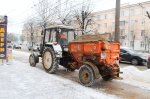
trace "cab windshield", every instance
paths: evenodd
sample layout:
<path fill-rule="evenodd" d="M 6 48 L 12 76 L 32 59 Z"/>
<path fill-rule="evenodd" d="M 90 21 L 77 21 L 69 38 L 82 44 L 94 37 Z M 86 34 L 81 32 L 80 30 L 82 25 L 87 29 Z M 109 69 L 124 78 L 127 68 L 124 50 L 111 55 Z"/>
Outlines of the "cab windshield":
<path fill-rule="evenodd" d="M 56 42 L 58 42 L 58 44 L 63 45 L 67 45 L 68 43 L 69 42 L 75 39 L 74 36 L 74 30 L 69 29 L 71 30 L 67 29 L 49 29 L 51 30 L 46 30 L 45 35 L 45 42 L 53 42 L 51 43 Z"/>
<path fill-rule="evenodd" d="M 58 33 L 60 34 L 57 36 L 59 36 L 58 39 L 58 43 L 62 45 L 67 45 L 68 43 L 69 42 L 73 40 L 74 40 L 74 31 L 70 30 L 67 31 L 66 29 L 66 31 L 64 30 Z"/>

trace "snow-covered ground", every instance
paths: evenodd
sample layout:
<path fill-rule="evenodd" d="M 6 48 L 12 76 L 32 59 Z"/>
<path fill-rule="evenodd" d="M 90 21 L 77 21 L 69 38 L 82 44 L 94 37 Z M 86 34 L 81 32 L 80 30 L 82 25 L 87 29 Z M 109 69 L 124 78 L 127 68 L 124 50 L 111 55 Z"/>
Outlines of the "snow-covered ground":
<path fill-rule="evenodd" d="M 106 94 L 102 92 L 97 91 L 87 87 L 85 87 L 76 82 L 71 81 L 67 79 L 60 77 L 56 75 L 51 75 L 42 71 L 41 70 L 36 68 L 31 68 L 33 67 L 29 66 L 29 63 L 22 63 L 16 60 L 13 60 L 13 64 L 9 65 L 1 65 L 0 68 L 0 99 L 116 99 L 117 97 L 115 96 Z M 30 53 L 26 53 L 17 51 L 13 51 L 13 53 L 20 55 L 21 55 L 24 57 L 28 57 Z"/>
<path fill-rule="evenodd" d="M 122 68 L 121 69 L 122 72 L 123 70 L 123 74 L 121 75 L 123 78 L 122 82 L 134 85 L 135 86 L 139 87 L 143 89 L 149 90 L 150 92 L 150 69 L 144 70 L 146 71 L 141 71 L 136 68 L 133 66 L 130 66 Z"/>
<path fill-rule="evenodd" d="M 37 68 L 33 68 L 28 64 L 30 63 L 23 63 L 19 61 L 15 60 L 13 60 L 13 64 L 9 65 L 0 65 L 0 99 L 13 99 L 11 98 L 18 99 L 114 99 L 118 98 L 118 97 L 104 93 L 103 91 L 98 91 L 91 89 L 93 88 L 85 87 L 76 82 L 74 82 L 68 79 L 66 79 L 56 75 L 51 75 L 45 72 L 44 72 Z M 128 66 L 128 67 L 121 68 L 121 71 L 123 71 L 122 78 L 123 76 L 123 80 L 119 81 L 120 82 L 129 84 L 143 89 L 150 90 L 150 70 L 141 71 L 136 68 L 132 66 Z M 29 57 L 29 53 L 18 51 L 14 51 L 12 52 L 16 54 L 14 55 L 20 55 L 24 57 L 22 58 L 27 58 Z"/>

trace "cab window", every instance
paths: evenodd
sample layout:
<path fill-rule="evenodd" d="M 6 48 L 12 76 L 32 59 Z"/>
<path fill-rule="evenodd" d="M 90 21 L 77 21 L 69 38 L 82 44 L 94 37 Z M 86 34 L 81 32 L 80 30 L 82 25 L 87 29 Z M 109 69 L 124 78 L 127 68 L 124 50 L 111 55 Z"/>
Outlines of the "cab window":
<path fill-rule="evenodd" d="M 53 29 L 50 34 L 50 42 L 55 42 L 56 40 L 56 31 Z"/>
<path fill-rule="evenodd" d="M 45 42 L 49 42 L 49 40 L 50 30 L 46 30 L 45 35 Z"/>

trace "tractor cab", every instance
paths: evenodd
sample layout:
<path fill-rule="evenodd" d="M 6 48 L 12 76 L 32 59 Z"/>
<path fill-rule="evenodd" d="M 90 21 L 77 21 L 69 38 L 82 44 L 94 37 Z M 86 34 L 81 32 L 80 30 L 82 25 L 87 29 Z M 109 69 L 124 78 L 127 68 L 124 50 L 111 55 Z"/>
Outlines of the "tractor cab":
<path fill-rule="evenodd" d="M 42 55 L 45 48 L 45 47 L 49 46 L 47 47 L 55 45 L 60 45 L 63 52 L 64 51 L 68 51 L 68 42 L 69 42 L 75 39 L 75 33 L 73 28 L 69 26 L 64 26 L 61 25 L 57 26 L 53 26 L 49 27 L 44 30 L 44 36 L 42 44 L 40 46 L 40 54 Z"/>
<path fill-rule="evenodd" d="M 44 32 L 44 43 L 45 43 L 49 42 L 54 43 L 54 42 L 60 44 L 62 46 L 68 45 L 68 41 L 69 42 L 75 39 L 75 35 L 74 30 L 72 27 L 68 26 L 55 26 L 47 28 L 46 28 Z"/>

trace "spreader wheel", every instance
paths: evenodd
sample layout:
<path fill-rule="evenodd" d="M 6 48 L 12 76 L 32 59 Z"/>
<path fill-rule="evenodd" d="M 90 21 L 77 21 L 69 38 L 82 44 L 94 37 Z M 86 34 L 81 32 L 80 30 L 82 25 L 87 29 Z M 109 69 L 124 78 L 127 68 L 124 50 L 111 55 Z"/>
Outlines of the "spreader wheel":
<path fill-rule="evenodd" d="M 79 80 L 81 84 L 88 87 L 93 85 L 95 81 L 93 69 L 89 66 L 87 65 L 82 65 L 79 70 Z"/>

